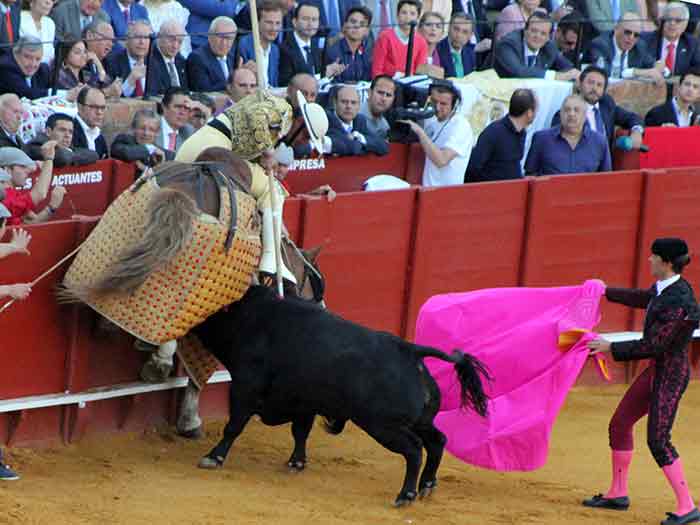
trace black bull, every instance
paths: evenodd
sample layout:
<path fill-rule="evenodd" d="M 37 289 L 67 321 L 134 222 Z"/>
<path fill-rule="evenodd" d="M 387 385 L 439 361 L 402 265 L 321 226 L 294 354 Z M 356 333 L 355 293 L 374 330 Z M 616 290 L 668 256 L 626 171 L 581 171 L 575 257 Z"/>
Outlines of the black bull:
<path fill-rule="evenodd" d="M 342 319 L 315 305 L 298 299 L 279 300 L 268 288 L 254 286 L 238 302 L 210 317 L 194 330 L 207 348 L 211 350 L 231 374 L 230 417 L 221 440 L 199 464 L 206 469 L 222 465 L 234 441 L 242 431 L 252 415 L 258 414 L 267 426 L 291 422 L 295 446 L 289 462 L 290 468 L 303 469 L 306 459 L 306 441 L 317 413 L 327 418 L 327 431 L 340 434 L 346 421 L 350 420 L 388 449 L 404 456 L 406 463 L 405 480 L 395 503 L 401 505 L 415 500 L 423 446 L 428 457 L 418 487 L 421 496 L 429 494 L 436 485 L 436 475 L 442 456 L 446 438 L 432 423 L 440 405 L 440 390 L 421 360 L 425 357 L 433 357 L 454 363 L 461 387 L 462 405 L 471 407 L 484 417 L 487 410 L 487 397 L 483 390 L 480 376 L 489 377 L 479 360 L 457 351 L 451 356 L 432 348 L 415 345 L 387 333 L 374 331 Z"/>

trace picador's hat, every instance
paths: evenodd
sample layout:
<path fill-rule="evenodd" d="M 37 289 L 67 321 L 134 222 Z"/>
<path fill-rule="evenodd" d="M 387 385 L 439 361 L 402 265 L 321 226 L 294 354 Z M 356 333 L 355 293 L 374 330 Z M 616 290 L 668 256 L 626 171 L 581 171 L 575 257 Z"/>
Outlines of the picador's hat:
<path fill-rule="evenodd" d="M 651 247 L 652 253 L 659 256 L 664 262 L 672 262 L 677 258 L 688 254 L 688 247 L 685 241 L 679 238 L 658 238 L 653 243 Z"/>

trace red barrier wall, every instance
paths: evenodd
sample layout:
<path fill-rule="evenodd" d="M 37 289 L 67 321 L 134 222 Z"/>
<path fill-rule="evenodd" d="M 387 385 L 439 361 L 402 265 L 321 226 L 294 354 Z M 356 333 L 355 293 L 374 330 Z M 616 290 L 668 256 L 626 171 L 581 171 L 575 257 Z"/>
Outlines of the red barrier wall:
<path fill-rule="evenodd" d="M 321 198 L 305 200 L 302 243 L 304 247 L 323 246 L 319 260 L 320 266 L 326 278 L 327 301 L 328 307 L 346 318 L 377 329 L 400 333 L 404 322 L 404 306 L 407 291 L 406 271 L 410 256 L 416 193 L 415 188 L 395 191 L 340 194 L 332 204 Z"/>
<path fill-rule="evenodd" d="M 410 267 L 410 295 L 405 332 L 406 337 L 413 339 L 416 318 L 420 308 L 429 297 L 441 293 L 502 286 L 517 286 L 518 280 L 527 203 L 528 181 L 513 181 L 473 184 L 436 189 L 423 189 L 418 192 L 415 241 Z"/>
<path fill-rule="evenodd" d="M 637 248 L 643 180 L 640 172 L 617 172 L 601 174 L 543 177 L 531 181 L 529 213 L 522 270 L 521 286 L 548 286 L 577 285 L 590 278 L 601 278 L 611 285 L 632 286 L 636 280 Z M 604 302 L 601 330 L 624 329 L 630 324 L 630 314 L 628 309 L 617 307 Z"/>

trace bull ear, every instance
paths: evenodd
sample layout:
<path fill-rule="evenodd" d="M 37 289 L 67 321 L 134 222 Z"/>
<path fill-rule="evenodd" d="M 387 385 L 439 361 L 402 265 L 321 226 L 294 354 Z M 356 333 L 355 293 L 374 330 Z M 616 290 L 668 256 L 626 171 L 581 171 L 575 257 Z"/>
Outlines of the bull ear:
<path fill-rule="evenodd" d="M 319 255 L 322 248 L 320 245 L 313 248 L 301 250 L 306 258 L 311 262 L 315 262 Z"/>

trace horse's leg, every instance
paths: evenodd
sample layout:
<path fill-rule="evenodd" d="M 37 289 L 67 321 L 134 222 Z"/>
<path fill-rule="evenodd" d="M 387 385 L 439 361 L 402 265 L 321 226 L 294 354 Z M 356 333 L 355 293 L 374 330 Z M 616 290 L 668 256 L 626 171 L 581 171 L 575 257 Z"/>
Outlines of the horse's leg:
<path fill-rule="evenodd" d="M 288 466 L 291 471 L 301 472 L 305 467 L 306 463 L 306 442 L 313 426 L 315 415 L 299 417 L 292 422 L 292 433 L 295 442 L 295 446 L 291 456 L 288 462 Z"/>
<path fill-rule="evenodd" d="M 152 383 L 157 383 L 165 381 L 172 371 L 173 367 L 173 359 L 178 343 L 174 340 L 165 342 L 159 346 L 157 351 L 152 354 L 144 365 L 141 371 L 141 377 L 144 381 Z"/>
<path fill-rule="evenodd" d="M 180 411 L 176 427 L 178 435 L 190 439 L 198 439 L 203 436 L 202 425 L 202 421 L 198 414 L 199 398 L 201 392 L 191 380 L 188 381 L 180 407 Z"/>

